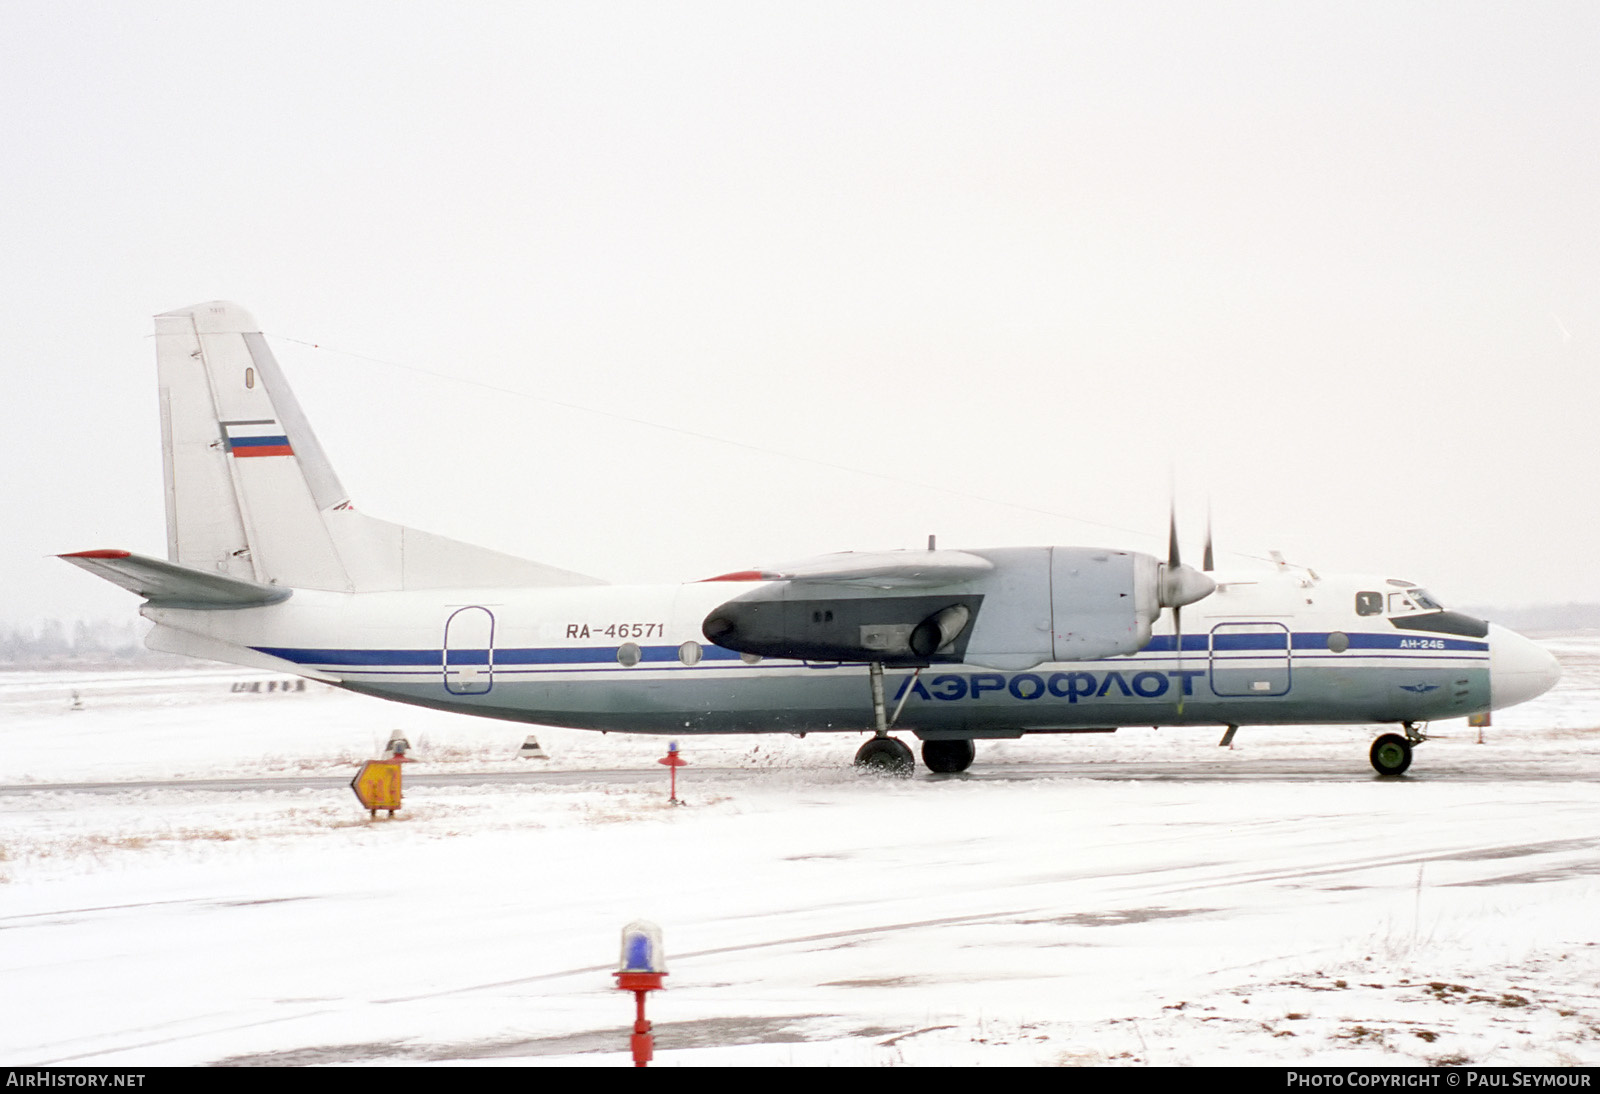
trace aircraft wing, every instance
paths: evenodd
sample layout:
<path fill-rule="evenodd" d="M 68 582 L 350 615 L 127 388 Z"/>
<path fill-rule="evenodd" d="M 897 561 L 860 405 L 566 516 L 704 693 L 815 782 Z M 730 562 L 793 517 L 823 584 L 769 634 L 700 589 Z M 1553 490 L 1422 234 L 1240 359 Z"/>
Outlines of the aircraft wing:
<path fill-rule="evenodd" d="M 155 606 L 192 609 L 234 609 L 267 605 L 287 599 L 293 593 L 290 588 L 265 584 L 120 550 L 93 550 L 57 556 L 142 597 Z"/>
<path fill-rule="evenodd" d="M 861 586 L 881 588 L 940 587 L 974 579 L 993 570 L 995 565 L 985 558 L 962 551 L 933 550 L 925 551 L 846 552 L 821 556 L 754 572 L 758 580 L 788 581 L 793 583 Z"/>

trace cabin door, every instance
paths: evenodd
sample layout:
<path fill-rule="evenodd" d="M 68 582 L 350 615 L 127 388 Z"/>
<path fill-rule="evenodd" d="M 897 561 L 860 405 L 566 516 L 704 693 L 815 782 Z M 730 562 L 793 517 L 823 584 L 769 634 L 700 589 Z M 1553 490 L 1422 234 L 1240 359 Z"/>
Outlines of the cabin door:
<path fill-rule="evenodd" d="M 493 655 L 495 619 L 487 607 L 469 606 L 455 610 L 446 621 L 442 653 L 443 684 L 448 693 L 460 695 L 484 694 L 491 689 L 493 681 Z"/>
<path fill-rule="evenodd" d="M 1284 624 L 1263 622 L 1219 623 L 1212 629 L 1210 645 L 1210 675 L 1212 692 L 1219 697 L 1266 697 L 1287 695 L 1291 682 L 1290 653 L 1290 631 Z"/>

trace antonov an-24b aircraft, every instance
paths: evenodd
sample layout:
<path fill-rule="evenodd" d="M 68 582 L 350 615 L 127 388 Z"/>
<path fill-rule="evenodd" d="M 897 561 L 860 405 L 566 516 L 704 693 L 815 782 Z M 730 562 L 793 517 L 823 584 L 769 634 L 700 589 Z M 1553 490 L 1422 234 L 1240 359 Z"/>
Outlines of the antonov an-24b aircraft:
<path fill-rule="evenodd" d="M 97 549 L 61 557 L 144 597 L 151 648 L 289 673 L 400 702 L 526 723 L 650 734 L 873 731 L 856 762 L 908 774 L 913 756 L 889 731 L 901 727 L 921 739 L 923 761 L 936 773 L 966 770 L 978 739 L 1111 730 L 1132 725 L 1226 727 L 1224 744 L 1241 724 L 1391 724 L 1369 753 L 1380 775 L 1404 773 L 1426 723 L 1506 707 L 1544 693 L 1560 675 L 1553 656 L 1521 635 L 1444 607 L 1411 581 L 1365 576 L 1326 576 L 1287 567 L 1232 575 L 1195 568 L 1180 563 L 1174 534 L 1166 561 L 1134 551 L 1067 546 L 845 553 L 673 586 L 620 586 L 374 519 L 353 508 L 252 317 L 237 305 L 214 301 L 155 317 L 166 496 L 168 559 Z"/>

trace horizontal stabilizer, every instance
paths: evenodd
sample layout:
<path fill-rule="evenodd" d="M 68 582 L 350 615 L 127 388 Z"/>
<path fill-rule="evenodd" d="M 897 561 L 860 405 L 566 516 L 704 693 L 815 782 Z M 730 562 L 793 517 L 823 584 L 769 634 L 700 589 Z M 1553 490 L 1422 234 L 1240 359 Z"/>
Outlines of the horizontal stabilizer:
<path fill-rule="evenodd" d="M 289 588 L 265 584 L 120 550 L 93 550 L 57 556 L 140 596 L 157 606 L 190 609 L 235 609 L 268 605 L 287 599 L 293 592 Z"/>
<path fill-rule="evenodd" d="M 856 585 L 881 588 L 940 587 L 972 580 L 991 572 L 995 566 L 990 560 L 966 552 L 949 550 L 876 552 L 845 552 L 821 556 L 760 571 L 747 571 L 710 580 L 762 580 L 837 585 Z"/>

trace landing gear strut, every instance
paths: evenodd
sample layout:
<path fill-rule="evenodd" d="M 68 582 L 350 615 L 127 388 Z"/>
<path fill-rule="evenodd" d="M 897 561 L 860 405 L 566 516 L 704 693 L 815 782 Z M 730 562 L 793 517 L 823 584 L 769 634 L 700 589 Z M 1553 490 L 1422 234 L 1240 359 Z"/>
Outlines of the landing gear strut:
<path fill-rule="evenodd" d="M 876 738 L 886 738 L 888 729 L 888 721 L 886 713 L 884 682 L 884 670 L 882 662 L 869 662 L 869 680 L 871 688 Z"/>
<path fill-rule="evenodd" d="M 858 768 L 901 777 L 911 777 L 915 768 L 915 759 L 909 747 L 897 739 L 888 736 L 889 720 L 886 709 L 884 685 L 884 669 L 882 663 L 874 661 L 868 664 L 874 715 L 875 736 L 858 750 L 854 762 Z"/>

